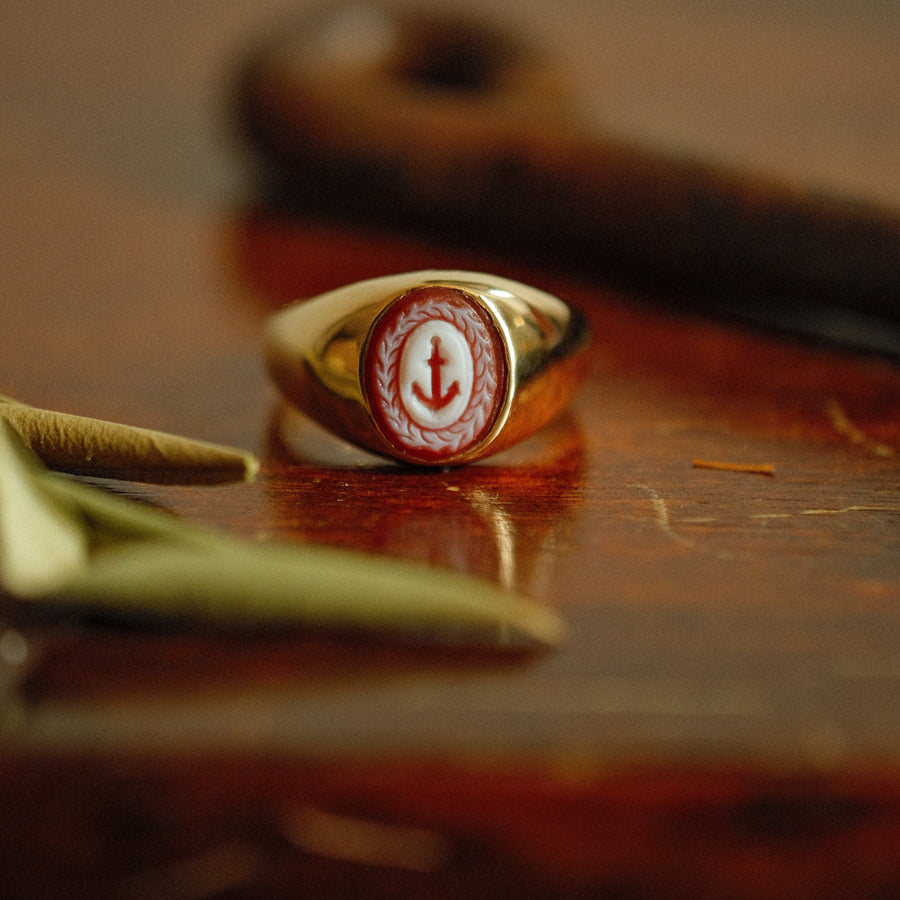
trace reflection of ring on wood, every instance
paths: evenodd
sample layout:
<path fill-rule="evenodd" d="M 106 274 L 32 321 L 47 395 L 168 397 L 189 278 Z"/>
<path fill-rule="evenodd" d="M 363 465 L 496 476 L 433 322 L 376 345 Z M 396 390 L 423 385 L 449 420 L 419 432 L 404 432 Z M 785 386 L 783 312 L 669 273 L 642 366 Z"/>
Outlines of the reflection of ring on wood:
<path fill-rule="evenodd" d="M 410 463 L 426 465 L 451 465 L 471 462 L 517 443 L 554 418 L 571 398 L 583 372 L 589 336 L 585 320 L 555 296 L 509 279 L 461 271 L 422 271 L 359 282 L 289 306 L 272 317 L 265 343 L 269 370 L 285 396 L 309 416 L 342 437 L 366 449 Z"/>

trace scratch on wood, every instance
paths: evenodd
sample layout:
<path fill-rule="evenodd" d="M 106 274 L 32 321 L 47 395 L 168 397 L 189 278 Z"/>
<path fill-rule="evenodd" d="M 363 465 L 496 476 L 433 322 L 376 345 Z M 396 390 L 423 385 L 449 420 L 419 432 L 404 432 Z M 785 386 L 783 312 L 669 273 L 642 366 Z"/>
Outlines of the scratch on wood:
<path fill-rule="evenodd" d="M 659 492 L 649 486 L 641 484 L 633 485 L 647 494 L 655 512 L 655 524 L 672 540 L 684 546 L 694 546 L 694 542 L 675 531 L 672 527 L 668 507 L 665 500 Z"/>
<path fill-rule="evenodd" d="M 835 431 L 846 438 L 852 444 L 868 450 L 872 455 L 884 458 L 895 456 L 894 447 L 875 441 L 871 441 L 850 419 L 842 405 L 835 399 L 830 399 L 825 404 L 824 411 Z"/>
<path fill-rule="evenodd" d="M 900 512 L 900 508 L 887 506 L 852 505 L 841 508 L 815 508 L 805 509 L 801 511 L 801 515 L 836 515 L 850 512 L 865 511 Z"/>
<path fill-rule="evenodd" d="M 804 509 L 794 513 L 790 512 L 776 513 L 760 513 L 751 515 L 751 519 L 768 519 L 789 518 L 796 515 L 813 516 L 838 515 L 853 512 L 900 512 L 900 507 L 871 505 L 851 505 L 846 507 L 836 508 L 812 508 Z"/>

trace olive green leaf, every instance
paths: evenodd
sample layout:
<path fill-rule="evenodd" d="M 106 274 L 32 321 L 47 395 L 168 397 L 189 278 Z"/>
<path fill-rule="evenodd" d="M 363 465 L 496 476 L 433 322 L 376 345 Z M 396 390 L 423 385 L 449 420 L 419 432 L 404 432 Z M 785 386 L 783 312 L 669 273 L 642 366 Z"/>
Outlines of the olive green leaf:
<path fill-rule="evenodd" d="M 3 523 L 0 585 L 13 596 L 130 617 L 251 628 L 308 625 L 402 633 L 450 643 L 483 643 L 512 648 L 558 644 L 564 632 L 556 613 L 519 595 L 473 577 L 418 564 L 321 546 L 245 542 L 45 469 L 6 424 L 0 433 L 0 515 Z M 28 521 L 27 539 L 16 536 L 18 523 Z"/>
<path fill-rule="evenodd" d="M 8 421 L 26 445 L 50 468 L 74 474 L 148 482 L 220 482 L 238 480 L 252 481 L 260 468 L 257 459 L 248 451 L 153 430 L 81 416 L 36 408 L 0 395 L 0 415 Z"/>
<path fill-rule="evenodd" d="M 9 424 L 0 418 L 0 582 L 12 594 L 27 597 L 38 595 L 63 586 L 88 565 L 88 535 L 74 505 L 64 497 L 56 497 L 44 491 L 38 478 L 41 468 L 39 461 L 20 443 Z"/>

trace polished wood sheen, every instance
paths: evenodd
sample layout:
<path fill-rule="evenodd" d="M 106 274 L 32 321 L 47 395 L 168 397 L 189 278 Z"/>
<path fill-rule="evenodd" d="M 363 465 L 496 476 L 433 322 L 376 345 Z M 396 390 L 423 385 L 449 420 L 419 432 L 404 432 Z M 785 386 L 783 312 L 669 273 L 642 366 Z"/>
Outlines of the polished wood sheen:
<path fill-rule="evenodd" d="M 0 895 L 7 897 L 799 897 L 892 896 L 900 887 L 900 368 L 891 359 L 853 354 L 692 314 L 664 286 L 651 290 L 398 232 L 333 221 L 309 212 L 284 217 L 253 201 L 212 205 L 116 167 L 114 156 L 61 154 L 49 143 L 33 154 L 13 154 L 3 180 L 4 309 L 0 331 L 0 392 L 41 407 L 111 419 L 248 448 L 262 459 L 254 484 L 182 486 L 103 482 L 103 487 L 253 541 L 316 542 L 427 562 L 510 586 L 561 612 L 570 631 L 561 649 L 533 655 L 462 646 L 427 635 L 402 642 L 360 631 L 239 634 L 51 615 L 1 598 Z M 261 338 L 266 318 L 285 303 L 363 278 L 433 266 L 496 272 L 556 293 L 589 317 L 594 335 L 588 379 L 563 417 L 518 447 L 469 467 L 426 469 L 396 465 L 341 444 L 284 404 L 264 372 Z M 772 475 L 695 466 L 694 460 L 772 466 Z"/>

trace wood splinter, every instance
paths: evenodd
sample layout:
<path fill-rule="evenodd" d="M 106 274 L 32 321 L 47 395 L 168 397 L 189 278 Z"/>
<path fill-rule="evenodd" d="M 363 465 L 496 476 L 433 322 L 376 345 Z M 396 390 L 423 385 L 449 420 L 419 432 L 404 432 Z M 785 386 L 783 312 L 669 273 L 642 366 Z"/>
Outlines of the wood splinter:
<path fill-rule="evenodd" d="M 734 472 L 764 475 L 770 477 L 775 475 L 775 468 L 773 464 L 769 463 L 758 464 L 748 463 L 740 463 L 724 461 L 699 459 L 695 459 L 691 462 L 694 468 L 700 468 Z"/>
<path fill-rule="evenodd" d="M 217 483 L 242 480 L 252 481 L 259 469 L 258 459 L 248 451 L 143 428 L 32 407 L 17 400 L 0 396 L 0 418 L 5 419 L 29 448 L 51 469 L 77 475 L 122 479 L 152 483 Z"/>

